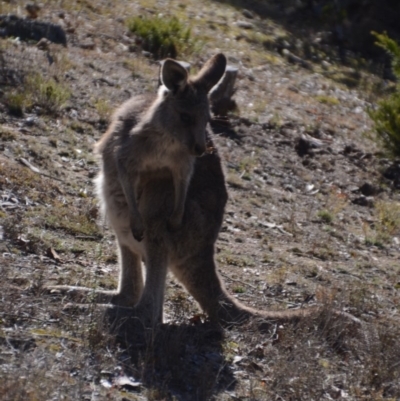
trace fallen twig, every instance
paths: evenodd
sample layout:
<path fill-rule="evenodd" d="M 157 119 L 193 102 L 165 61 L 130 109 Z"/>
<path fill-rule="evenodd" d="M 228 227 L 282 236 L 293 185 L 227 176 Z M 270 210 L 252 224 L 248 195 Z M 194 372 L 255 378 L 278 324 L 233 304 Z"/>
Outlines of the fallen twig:
<path fill-rule="evenodd" d="M 49 178 L 62 182 L 66 182 L 65 181 L 61 179 L 45 173 L 41 172 L 38 168 L 34 166 L 27 160 L 23 158 L 20 158 L 19 161 L 24 165 L 29 168 L 33 172 L 46 177 Z"/>
<path fill-rule="evenodd" d="M 245 285 L 250 287 L 254 289 L 257 289 L 257 287 L 249 283 L 242 281 L 243 280 L 234 279 L 225 274 L 221 272 L 220 273 L 221 275 L 228 279 L 232 281 L 238 282 Z"/>

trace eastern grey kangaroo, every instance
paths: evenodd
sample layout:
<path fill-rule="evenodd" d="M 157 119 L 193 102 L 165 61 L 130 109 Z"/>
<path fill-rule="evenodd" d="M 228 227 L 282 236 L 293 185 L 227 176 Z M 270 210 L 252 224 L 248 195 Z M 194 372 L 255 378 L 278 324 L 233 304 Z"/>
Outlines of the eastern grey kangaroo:
<path fill-rule="evenodd" d="M 189 77 L 185 69 L 173 60 L 166 60 L 161 67 L 161 87 L 157 95 L 137 96 L 128 101 L 117 110 L 108 130 L 96 145 L 96 151 L 101 161 L 101 171 L 97 179 L 98 193 L 103 209 L 116 235 L 119 251 L 120 273 L 118 289 L 114 291 L 92 290 L 84 287 L 52 286 L 50 290 L 63 292 L 75 299 L 84 300 L 90 293 L 90 299 L 100 303 L 110 303 L 116 306 L 132 308 L 132 314 L 153 325 L 162 322 L 162 315 L 166 275 L 169 267 L 212 320 L 228 323 L 238 322 L 252 316 L 283 321 L 309 316 L 319 309 L 273 312 L 257 311 L 239 304 L 226 292 L 217 271 L 214 256 L 214 246 L 223 220 L 224 210 L 227 200 L 227 193 L 219 155 L 212 142 L 207 126 L 210 114 L 207 94 L 223 75 L 226 67 L 225 55 L 219 54 L 209 60 L 195 77 Z M 141 264 L 143 259 L 146 269 L 146 278 L 144 283 Z"/>

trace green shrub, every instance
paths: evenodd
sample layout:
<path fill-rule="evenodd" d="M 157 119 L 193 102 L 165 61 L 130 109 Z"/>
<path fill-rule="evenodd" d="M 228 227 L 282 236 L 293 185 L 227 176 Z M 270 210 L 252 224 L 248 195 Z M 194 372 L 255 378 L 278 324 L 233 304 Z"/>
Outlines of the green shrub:
<path fill-rule="evenodd" d="M 322 210 L 318 212 L 317 215 L 321 220 L 323 222 L 327 224 L 331 224 L 333 222 L 334 218 L 333 214 L 327 210 Z"/>
<path fill-rule="evenodd" d="M 335 97 L 323 95 L 318 95 L 317 97 L 316 95 L 316 100 L 321 103 L 328 105 L 339 105 L 340 103 L 340 101 Z"/>
<path fill-rule="evenodd" d="M 57 114 L 61 109 L 70 97 L 71 93 L 66 86 L 58 82 L 52 78 L 48 79 L 37 73 L 32 73 L 27 76 L 24 81 L 24 84 L 17 89 L 5 95 L 5 103 L 8 109 L 9 113 L 18 117 L 22 117 L 25 110 L 30 109 L 34 106 L 39 106 L 42 110 L 42 112 L 49 114 Z"/>
<path fill-rule="evenodd" d="M 400 47 L 398 43 L 394 40 L 389 37 L 386 32 L 380 34 L 376 32 L 372 32 L 372 34 L 376 39 L 375 44 L 380 47 L 384 49 L 392 58 L 392 68 L 394 73 L 399 80 L 400 78 Z"/>
<path fill-rule="evenodd" d="M 5 141 L 12 141 L 17 139 L 17 136 L 15 132 L 11 129 L 3 125 L 4 126 L 0 126 L 0 140 Z"/>
<path fill-rule="evenodd" d="M 378 102 L 378 106 L 376 110 L 369 110 L 369 115 L 374 122 L 374 128 L 377 135 L 377 138 L 390 155 L 395 157 L 400 156 L 400 93 L 397 92 Z"/>
<path fill-rule="evenodd" d="M 27 90 L 31 97 L 31 101 L 32 103 L 41 107 L 47 112 L 52 113 L 57 113 L 70 97 L 71 95 L 70 91 L 63 85 L 57 82 L 53 79 L 45 79 L 39 74 L 32 74 L 27 78 L 26 83 Z"/>
<path fill-rule="evenodd" d="M 155 58 L 162 58 L 169 57 L 176 58 L 178 54 L 187 50 L 193 45 L 190 38 L 191 34 L 190 28 L 185 28 L 183 24 L 175 17 L 169 18 L 157 17 L 146 18 L 134 17 L 128 20 L 127 23 L 129 30 L 141 38 L 143 49 L 152 53 Z"/>
<path fill-rule="evenodd" d="M 24 96 L 22 93 L 14 92 L 10 92 L 12 93 L 7 94 L 5 100 L 6 105 L 10 114 L 15 116 L 18 117 L 22 117 L 24 112 Z"/>
<path fill-rule="evenodd" d="M 373 121 L 377 140 L 381 143 L 388 154 L 394 157 L 400 156 L 400 87 L 397 83 L 395 92 L 378 102 L 377 108 L 368 110 L 368 114 Z M 400 47 L 398 43 L 392 39 L 385 33 L 379 34 L 375 32 L 371 32 L 377 40 L 376 44 L 381 47 L 391 55 L 392 59 L 392 68 L 394 73 L 398 80 L 400 80 Z"/>

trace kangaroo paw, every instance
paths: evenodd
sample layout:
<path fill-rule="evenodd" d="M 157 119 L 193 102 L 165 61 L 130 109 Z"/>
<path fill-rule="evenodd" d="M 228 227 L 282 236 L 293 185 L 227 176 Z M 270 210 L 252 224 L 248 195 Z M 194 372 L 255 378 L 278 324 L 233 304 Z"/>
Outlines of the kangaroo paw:
<path fill-rule="evenodd" d="M 143 219 L 139 216 L 134 217 L 136 218 L 131 218 L 130 224 L 133 237 L 137 241 L 139 242 L 143 240 L 144 236 L 144 228 L 142 220 Z"/>
<path fill-rule="evenodd" d="M 54 295 L 59 295 L 68 298 L 69 301 L 80 303 L 84 302 L 88 302 L 89 296 L 95 292 L 95 290 L 86 287 L 72 286 L 60 285 L 56 285 L 54 286 L 48 286 L 44 287 L 44 292 Z"/>
<path fill-rule="evenodd" d="M 172 232 L 177 230 L 181 225 L 182 221 L 182 217 L 181 215 L 177 216 L 173 214 L 173 215 L 170 216 L 167 221 L 167 226 L 168 230 Z"/>

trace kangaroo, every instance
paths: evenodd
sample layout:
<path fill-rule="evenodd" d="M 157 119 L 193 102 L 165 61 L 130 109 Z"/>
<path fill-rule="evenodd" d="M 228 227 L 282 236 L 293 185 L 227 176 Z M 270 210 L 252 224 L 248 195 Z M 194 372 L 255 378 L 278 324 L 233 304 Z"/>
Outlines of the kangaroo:
<path fill-rule="evenodd" d="M 228 198 L 220 157 L 214 146 L 208 126 L 210 114 L 207 94 L 224 74 L 226 63 L 224 55 L 218 54 L 209 60 L 195 77 L 188 77 L 186 70 L 175 61 L 167 59 L 162 65 L 160 74 L 162 85 L 156 96 L 146 95 L 134 97 L 121 106 L 114 115 L 108 130 L 96 145 L 96 151 L 101 161 L 101 170 L 97 178 L 96 184 L 103 211 L 116 235 L 119 252 L 120 273 L 118 289 L 114 291 L 92 290 L 84 287 L 54 286 L 47 288 L 53 292 L 61 292 L 77 300 L 83 300 L 89 296 L 94 302 L 112 304 L 117 307 L 127 307 L 146 324 L 154 325 L 162 322 L 165 281 L 168 267 L 212 320 L 228 324 L 241 322 L 253 316 L 276 321 L 289 321 L 311 316 L 319 311 L 320 307 L 289 311 L 258 311 L 241 304 L 228 294 L 217 271 L 214 255 L 216 242 L 223 219 L 225 206 Z M 141 263 L 143 259 L 146 269 L 146 279 L 144 283 Z"/>

